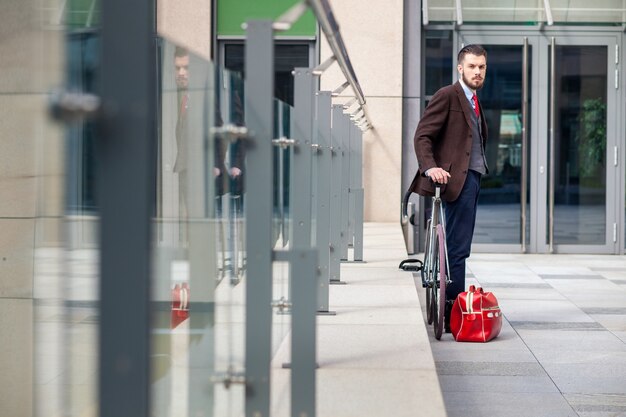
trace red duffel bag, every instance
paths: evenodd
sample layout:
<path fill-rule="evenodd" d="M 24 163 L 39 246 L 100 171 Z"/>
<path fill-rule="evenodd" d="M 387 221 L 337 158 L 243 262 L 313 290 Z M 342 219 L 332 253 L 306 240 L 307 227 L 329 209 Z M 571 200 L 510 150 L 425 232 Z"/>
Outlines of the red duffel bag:
<path fill-rule="evenodd" d="M 175 328 L 189 317 L 189 287 L 188 283 L 184 282 L 181 284 L 176 284 L 172 290 L 171 319 L 171 329 Z"/>
<path fill-rule="evenodd" d="M 502 314 L 496 298 L 491 292 L 484 292 L 482 288 L 472 285 L 467 292 L 460 293 L 454 303 L 452 309 L 450 319 L 450 329 L 456 341 L 461 342 L 486 342 L 498 336 L 502 326 Z"/>

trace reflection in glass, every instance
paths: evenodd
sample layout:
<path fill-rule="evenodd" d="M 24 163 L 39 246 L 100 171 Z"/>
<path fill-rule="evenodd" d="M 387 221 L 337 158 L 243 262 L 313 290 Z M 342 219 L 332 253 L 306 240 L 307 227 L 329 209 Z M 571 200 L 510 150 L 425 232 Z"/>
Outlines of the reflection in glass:
<path fill-rule="evenodd" d="M 244 212 L 245 138 L 224 133 L 229 126 L 244 125 L 243 102 L 243 81 L 238 74 L 216 72 L 210 61 L 164 39 L 160 45 L 160 127 L 157 173 L 158 183 L 155 225 L 153 297 L 154 301 L 153 356 L 153 411 L 160 416 L 197 415 L 239 415 L 244 402 L 242 386 L 225 387 L 213 377 L 230 372 L 242 372 L 244 368 L 243 342 L 244 328 L 245 262 Z"/>
<path fill-rule="evenodd" d="M 452 79 L 454 66 L 453 63 L 453 52 L 452 31 L 446 30 L 429 30 L 425 32 L 425 93 L 428 97 L 434 95 L 436 91 L 450 83 Z"/>
<path fill-rule="evenodd" d="M 523 66 L 522 59 L 523 47 L 512 45 L 484 45 L 488 52 L 488 69 L 484 86 L 478 93 L 481 105 L 486 116 L 489 129 L 487 145 L 485 150 L 490 173 L 482 177 L 474 240 L 475 243 L 517 244 L 521 243 L 521 180 L 522 158 L 522 79 Z"/>
<path fill-rule="evenodd" d="M 274 97 L 292 106 L 294 102 L 294 85 L 292 72 L 295 67 L 309 67 L 309 54 L 310 46 L 308 43 L 296 44 L 293 43 L 285 44 L 275 44 L 274 55 L 275 53 L 274 68 L 275 72 L 274 85 Z M 224 46 L 225 56 L 225 60 L 224 64 L 225 68 L 231 71 L 241 73 L 245 79 L 244 68 L 244 45 L 239 43 L 229 43 Z"/>
<path fill-rule="evenodd" d="M 556 99 L 555 130 L 555 175 L 554 244 L 604 244 L 606 227 L 606 150 L 607 69 L 608 51 L 606 46 L 556 46 L 555 84 Z"/>
<path fill-rule="evenodd" d="M 273 226 L 274 248 L 278 250 L 288 248 L 291 226 L 290 205 L 290 163 L 292 159 L 293 147 L 285 147 L 275 146 L 274 151 L 274 215 Z M 274 99 L 274 137 L 279 138 L 291 138 L 291 117 L 293 108 L 286 103 L 276 99 Z M 289 287 L 289 264 L 274 262 L 273 267 L 273 300 L 290 300 Z M 272 337 L 272 352 L 276 351 L 289 330 L 290 322 L 289 310 L 279 311 L 273 316 Z"/>
<path fill-rule="evenodd" d="M 79 415 L 96 416 L 97 386 L 99 303 L 99 239 L 98 235 L 99 215 L 95 199 L 94 178 L 96 157 L 94 147 L 96 131 L 94 122 L 86 120 L 69 125 L 66 129 L 66 169 L 65 204 L 66 214 L 65 229 L 66 233 L 63 290 L 65 323 L 63 331 L 65 342 L 63 359 L 65 370 L 62 380 L 65 387 L 64 406 L 69 415 Z M 73 3 L 66 13 L 70 23 L 77 30 L 69 33 L 66 39 L 67 51 L 67 82 L 71 90 L 95 94 L 99 71 L 100 36 L 98 31 L 84 29 L 92 18 L 98 16 L 97 9 L 85 14 L 79 5 Z"/>

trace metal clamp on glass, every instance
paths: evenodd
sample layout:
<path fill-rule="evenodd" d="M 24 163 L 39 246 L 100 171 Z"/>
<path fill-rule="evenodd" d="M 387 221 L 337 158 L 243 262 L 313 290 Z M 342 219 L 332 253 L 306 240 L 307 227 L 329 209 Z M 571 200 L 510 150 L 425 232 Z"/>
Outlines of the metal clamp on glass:
<path fill-rule="evenodd" d="M 245 384 L 246 382 L 245 376 L 243 372 L 234 372 L 232 365 L 230 365 L 227 371 L 222 373 L 215 373 L 210 379 L 213 384 L 222 383 L 226 389 L 229 389 L 232 384 Z"/>
<path fill-rule="evenodd" d="M 296 141 L 295 139 L 291 139 L 284 137 L 280 137 L 282 138 L 274 139 L 272 140 L 272 144 L 280 147 L 283 149 L 296 145 Z"/>
<path fill-rule="evenodd" d="M 239 139 L 245 139 L 250 137 L 249 131 L 246 127 L 242 126 L 238 126 L 230 124 L 227 124 L 222 126 L 216 127 L 212 127 L 209 132 L 216 137 L 220 139 L 227 140 L 233 142 Z"/>
<path fill-rule="evenodd" d="M 289 311 L 292 305 L 292 303 L 287 299 L 284 296 L 279 299 L 274 301 L 271 303 L 272 307 L 273 308 L 278 309 L 278 313 L 281 314 Z"/>
<path fill-rule="evenodd" d="M 49 112 L 52 118 L 58 121 L 67 122 L 71 122 L 80 121 L 91 118 L 95 118 L 99 113 L 101 108 L 101 98 L 93 94 L 78 92 L 70 92 L 63 90 L 56 90 L 51 93 L 49 100 Z"/>

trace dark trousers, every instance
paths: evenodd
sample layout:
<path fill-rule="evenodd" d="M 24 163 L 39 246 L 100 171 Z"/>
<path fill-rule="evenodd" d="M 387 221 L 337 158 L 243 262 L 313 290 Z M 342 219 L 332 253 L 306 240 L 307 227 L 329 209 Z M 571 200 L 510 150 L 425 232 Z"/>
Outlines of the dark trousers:
<path fill-rule="evenodd" d="M 445 213 L 446 217 L 446 238 L 450 271 L 449 271 L 452 282 L 447 288 L 446 293 L 448 301 L 456 299 L 457 295 L 465 290 L 465 267 L 466 259 L 470 256 L 471 246 L 475 224 L 477 204 L 480 188 L 480 182 L 481 174 L 473 170 L 469 170 L 465 183 L 458 199 L 453 202 L 444 202 Z"/>

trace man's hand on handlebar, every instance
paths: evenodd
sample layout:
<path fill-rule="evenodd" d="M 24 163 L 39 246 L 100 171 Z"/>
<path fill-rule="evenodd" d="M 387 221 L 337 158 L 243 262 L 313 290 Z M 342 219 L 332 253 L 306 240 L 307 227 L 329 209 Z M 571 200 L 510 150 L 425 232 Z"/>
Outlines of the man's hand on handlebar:
<path fill-rule="evenodd" d="M 436 167 L 428 170 L 427 174 L 428 176 L 433 182 L 441 184 L 447 184 L 450 177 L 450 173 L 441 168 Z"/>

